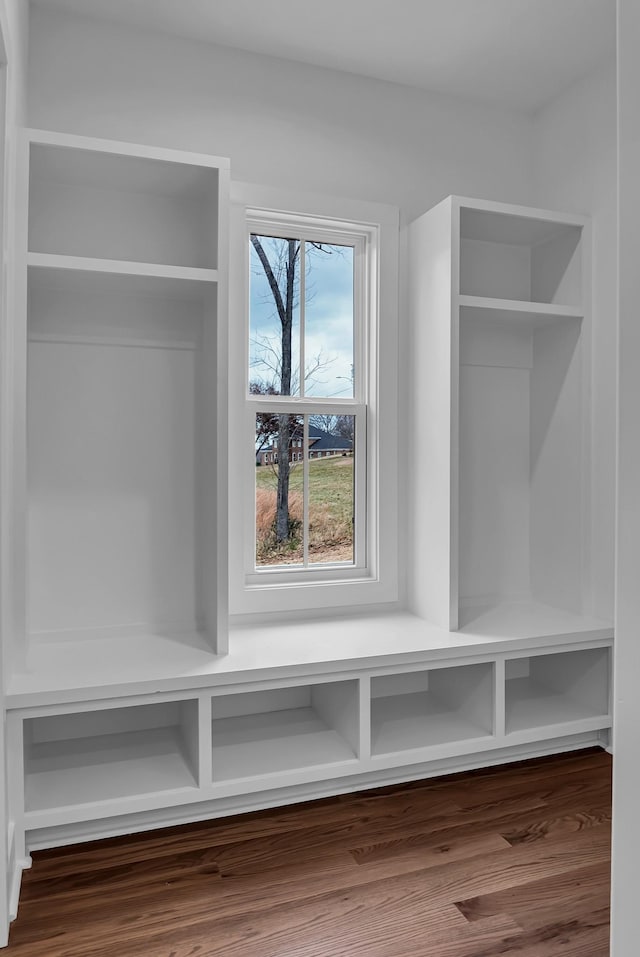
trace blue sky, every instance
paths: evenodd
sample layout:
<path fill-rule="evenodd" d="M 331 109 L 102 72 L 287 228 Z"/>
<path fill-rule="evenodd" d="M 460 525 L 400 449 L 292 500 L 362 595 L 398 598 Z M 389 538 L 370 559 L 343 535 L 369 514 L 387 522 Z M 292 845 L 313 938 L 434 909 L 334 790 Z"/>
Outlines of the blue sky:
<path fill-rule="evenodd" d="M 306 379 L 306 395 L 349 397 L 352 393 L 353 339 L 353 250 L 349 247 L 325 246 L 330 252 L 307 249 L 305 328 L 306 370 L 320 357 L 322 366 L 312 379 Z M 252 358 L 262 356 L 273 365 L 280 358 L 280 325 L 270 289 L 255 250 L 251 247 L 250 330 L 250 354 Z M 293 365 L 297 370 L 299 351 L 299 308 L 294 319 L 293 348 Z M 270 380 L 273 374 L 252 364 L 249 372 L 250 380 Z M 271 261 L 276 240 L 265 239 L 263 245 Z"/>

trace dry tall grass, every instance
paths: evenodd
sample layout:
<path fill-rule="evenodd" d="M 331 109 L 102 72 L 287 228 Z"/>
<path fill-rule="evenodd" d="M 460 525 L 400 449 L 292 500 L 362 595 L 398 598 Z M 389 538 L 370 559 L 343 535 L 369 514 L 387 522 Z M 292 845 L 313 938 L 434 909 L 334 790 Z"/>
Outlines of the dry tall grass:
<path fill-rule="evenodd" d="M 312 561 L 348 561 L 352 558 L 353 532 L 350 522 L 338 521 L 329 504 L 312 503 L 309 510 L 309 550 Z M 276 493 L 274 489 L 257 487 L 256 492 L 256 560 L 258 564 L 277 564 L 283 562 L 294 562 L 302 560 L 302 536 L 293 535 L 289 543 L 278 546 L 275 539 Z M 303 519 L 303 495 L 297 491 L 289 491 L 289 519 L 301 532 Z M 334 553 L 340 551 L 339 555 Z"/>
<path fill-rule="evenodd" d="M 273 531 L 276 514 L 276 490 L 257 487 L 256 492 L 256 532 L 258 539 L 267 538 Z M 289 496 L 289 512 L 290 520 L 297 522 L 303 522 L 303 497 L 300 492 L 290 491 Z"/>

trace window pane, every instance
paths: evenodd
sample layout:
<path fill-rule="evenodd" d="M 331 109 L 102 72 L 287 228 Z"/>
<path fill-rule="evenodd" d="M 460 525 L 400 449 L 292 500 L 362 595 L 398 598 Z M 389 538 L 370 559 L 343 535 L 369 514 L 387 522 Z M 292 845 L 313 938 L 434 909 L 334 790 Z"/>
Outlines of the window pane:
<path fill-rule="evenodd" d="M 354 460 L 355 416 L 287 415 L 264 411 L 256 414 L 256 510 L 255 517 L 256 539 L 256 566 L 260 568 L 279 567 L 284 565 L 353 564 L 355 560 L 354 547 Z M 304 418 L 308 418 L 308 444 L 305 477 Z M 308 506 L 308 520 L 305 525 L 305 481 Z"/>
<path fill-rule="evenodd" d="M 303 464 L 301 455 L 302 449 L 298 444 L 302 439 L 302 417 L 261 412 L 256 415 L 256 566 L 265 567 L 294 564 L 302 564 L 304 555 L 303 520 Z"/>
<path fill-rule="evenodd" d="M 277 238 L 252 234 L 250 242 L 250 326 L 249 375 L 250 391 L 255 394 L 298 395 L 300 386 L 300 316 L 299 303 L 300 281 L 300 240 Z"/>
<path fill-rule="evenodd" d="M 309 428 L 309 563 L 354 563 L 354 460 L 355 416 L 311 416 Z"/>
<path fill-rule="evenodd" d="M 354 248 L 348 246 L 306 243 L 305 304 L 305 395 L 326 397 L 353 397 L 354 391 Z"/>

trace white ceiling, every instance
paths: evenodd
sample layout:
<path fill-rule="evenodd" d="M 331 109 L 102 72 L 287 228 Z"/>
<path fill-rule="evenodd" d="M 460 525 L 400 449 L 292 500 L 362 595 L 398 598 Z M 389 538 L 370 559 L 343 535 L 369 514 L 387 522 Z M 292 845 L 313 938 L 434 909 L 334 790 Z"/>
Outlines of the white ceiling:
<path fill-rule="evenodd" d="M 615 0 L 177 0 L 32 0 L 35 7 L 68 11 L 288 59 L 410 85 L 447 94 L 476 98 L 523 110 L 535 110 L 615 54 Z"/>

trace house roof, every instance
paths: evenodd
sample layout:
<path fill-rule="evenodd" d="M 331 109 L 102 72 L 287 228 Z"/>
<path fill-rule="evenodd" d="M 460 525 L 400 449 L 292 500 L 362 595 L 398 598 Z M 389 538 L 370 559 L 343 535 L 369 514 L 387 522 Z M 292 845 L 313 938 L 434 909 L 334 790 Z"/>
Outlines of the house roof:
<path fill-rule="evenodd" d="M 315 451 L 350 451 L 354 448 L 352 440 L 342 436 L 328 433 L 311 424 L 309 424 L 309 431 L 310 447 Z M 276 447 L 272 442 L 269 445 L 265 446 L 257 453 L 257 457 L 261 456 L 263 453 L 275 451 Z M 298 439 L 302 437 L 302 429 L 298 427 L 292 432 L 292 439 Z"/>
<path fill-rule="evenodd" d="M 310 429 L 310 446 L 314 451 L 323 450 L 350 451 L 353 446 L 352 440 L 339 435 L 335 435 L 315 430 L 318 434 L 318 437 L 311 435 L 311 427 Z"/>

